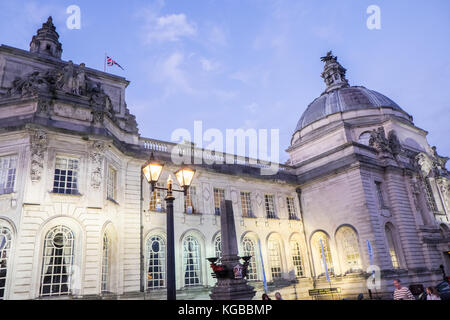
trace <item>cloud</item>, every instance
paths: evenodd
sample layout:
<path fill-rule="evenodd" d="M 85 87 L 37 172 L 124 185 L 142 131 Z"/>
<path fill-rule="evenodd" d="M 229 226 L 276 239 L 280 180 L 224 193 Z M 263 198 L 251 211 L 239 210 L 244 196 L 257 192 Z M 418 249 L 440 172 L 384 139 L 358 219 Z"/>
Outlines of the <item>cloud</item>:
<path fill-rule="evenodd" d="M 190 85 L 188 80 L 187 75 L 181 68 L 184 62 L 184 54 L 179 52 L 175 52 L 163 60 L 158 63 L 156 67 L 156 72 L 154 73 L 155 81 L 166 84 L 165 88 L 166 90 L 165 95 L 171 94 L 176 91 L 181 91 L 184 93 L 192 94 L 194 91 Z"/>
<path fill-rule="evenodd" d="M 182 14 L 173 14 L 157 17 L 153 14 L 147 15 L 146 18 L 147 20 L 144 29 L 144 35 L 143 35 L 145 43 L 150 44 L 152 43 L 173 42 L 179 41 L 182 37 L 191 37 L 196 35 L 197 31 L 197 25 L 193 22 L 189 22 L 185 14 L 181 13 Z"/>
<path fill-rule="evenodd" d="M 226 46 L 228 42 L 227 39 L 225 32 L 219 27 L 218 26 L 214 26 L 210 29 L 208 38 L 211 43 L 217 45 L 222 46 Z"/>
<path fill-rule="evenodd" d="M 219 63 L 212 61 L 208 59 L 202 57 L 201 59 L 200 57 L 200 62 L 203 70 L 207 72 L 209 72 L 217 70 L 219 67 L 220 66 Z"/>
<path fill-rule="evenodd" d="M 246 110 L 252 113 L 256 113 L 258 111 L 259 107 L 260 106 L 256 103 L 254 102 L 250 104 L 243 107 L 246 109 Z"/>

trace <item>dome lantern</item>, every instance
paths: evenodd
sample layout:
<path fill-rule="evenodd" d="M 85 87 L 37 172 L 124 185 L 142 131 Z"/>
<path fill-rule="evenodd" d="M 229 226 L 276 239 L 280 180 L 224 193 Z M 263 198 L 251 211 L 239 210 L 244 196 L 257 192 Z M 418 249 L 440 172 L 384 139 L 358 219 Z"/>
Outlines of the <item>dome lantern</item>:
<path fill-rule="evenodd" d="M 349 87 L 349 83 L 345 76 L 347 70 L 337 61 L 337 57 L 332 55 L 332 51 L 329 51 L 325 57 L 321 57 L 321 61 L 325 62 L 324 70 L 321 75 L 325 82 L 327 87 L 324 93 L 327 93 L 337 89 L 342 88 Z"/>
<path fill-rule="evenodd" d="M 62 46 L 59 40 L 59 36 L 53 23 L 52 17 L 50 16 L 47 21 L 43 24 L 41 28 L 37 30 L 37 34 L 33 36 L 32 40 L 30 44 L 30 52 L 61 59 L 62 51 Z"/>

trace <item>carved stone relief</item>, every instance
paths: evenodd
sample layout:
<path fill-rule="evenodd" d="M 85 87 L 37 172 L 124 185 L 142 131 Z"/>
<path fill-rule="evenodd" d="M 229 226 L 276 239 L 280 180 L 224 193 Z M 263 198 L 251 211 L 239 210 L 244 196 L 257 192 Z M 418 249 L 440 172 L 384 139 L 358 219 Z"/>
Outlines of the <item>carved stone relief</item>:
<path fill-rule="evenodd" d="M 90 159 L 92 165 L 91 178 L 91 186 L 96 189 L 100 187 L 102 182 L 102 168 L 104 157 L 105 143 L 102 141 L 94 141 L 91 148 Z"/>
<path fill-rule="evenodd" d="M 42 130 L 30 130 L 30 139 L 31 161 L 31 180 L 34 182 L 40 181 L 42 174 L 44 163 L 45 152 L 47 148 L 48 144 L 48 138 L 46 132 Z"/>

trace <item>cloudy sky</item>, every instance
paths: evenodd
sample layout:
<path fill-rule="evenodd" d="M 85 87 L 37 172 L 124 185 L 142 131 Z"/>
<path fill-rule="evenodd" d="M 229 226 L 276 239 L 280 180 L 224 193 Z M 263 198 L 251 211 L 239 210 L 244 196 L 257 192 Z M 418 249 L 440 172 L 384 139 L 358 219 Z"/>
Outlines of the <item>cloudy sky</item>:
<path fill-rule="evenodd" d="M 431 145 L 436 145 L 440 154 L 450 156 L 450 1 L 425 1 L 337 0 L 331 1 L 235 0 L 73 1 L 12 1 L 0 0 L 0 43 L 28 50 L 31 37 L 49 15 L 53 16 L 63 47 L 63 59 L 79 63 L 84 62 L 89 67 L 102 70 L 105 51 L 126 69 L 111 68 L 107 70 L 131 80 L 126 99 L 131 112 L 136 115 L 142 136 L 169 141 L 174 128 L 185 128 L 192 131 L 194 120 L 202 120 L 204 129 L 217 128 L 221 130 L 243 128 L 280 129 L 281 162 L 287 160 L 285 151 L 298 120 L 308 104 L 323 92 L 324 84 L 320 76 L 323 66 L 319 58 L 331 49 L 348 70 L 347 75 L 351 85 L 362 85 L 387 95 L 413 116 L 415 124 L 429 132 L 428 138 Z M 74 4 L 81 8 L 81 30 L 71 30 L 66 27 L 67 7 Z M 368 5 L 378 5 L 381 10 L 381 30 L 369 30 L 366 25 Z"/>

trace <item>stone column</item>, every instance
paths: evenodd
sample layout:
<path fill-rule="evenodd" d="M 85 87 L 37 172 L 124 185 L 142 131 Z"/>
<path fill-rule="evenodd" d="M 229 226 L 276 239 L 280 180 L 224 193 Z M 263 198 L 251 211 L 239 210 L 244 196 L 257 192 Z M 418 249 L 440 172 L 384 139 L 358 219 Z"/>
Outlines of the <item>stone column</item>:
<path fill-rule="evenodd" d="M 221 235 L 222 257 L 221 261 L 223 266 L 229 271 L 229 276 L 224 279 L 219 278 L 212 290 L 210 296 L 212 300 L 251 300 L 255 294 L 254 288 L 248 285 L 246 278 L 236 278 L 233 272 L 233 268 L 240 265 L 240 258 L 238 255 L 238 244 L 236 234 L 234 215 L 231 200 L 224 200 L 221 205 L 221 214 L 220 218 L 221 222 Z"/>

